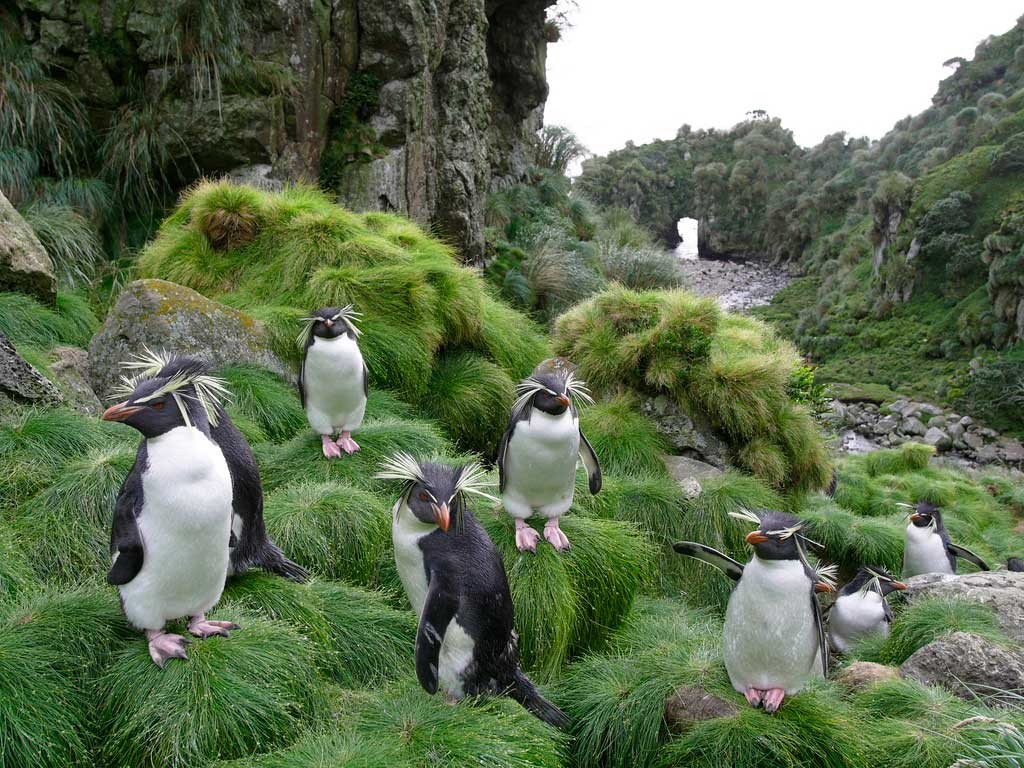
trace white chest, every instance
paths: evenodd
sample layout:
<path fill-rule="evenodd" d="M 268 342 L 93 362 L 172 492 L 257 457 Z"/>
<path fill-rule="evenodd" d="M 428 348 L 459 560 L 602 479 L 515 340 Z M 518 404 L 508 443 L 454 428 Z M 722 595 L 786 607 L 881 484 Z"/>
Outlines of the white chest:
<path fill-rule="evenodd" d="M 846 651 L 854 642 L 868 635 L 877 633 L 888 634 L 888 624 L 885 620 L 885 615 L 882 596 L 873 589 L 848 595 L 838 597 L 829 614 L 829 631 L 834 647 L 841 652 Z"/>
<path fill-rule="evenodd" d="M 954 573 L 953 569 L 949 561 L 945 546 L 940 536 L 931 526 L 925 527 L 919 527 L 910 523 L 906 530 L 903 570 L 903 577 L 909 577 L 925 573 Z"/>
<path fill-rule="evenodd" d="M 421 615 L 428 587 L 423 554 L 418 542 L 437 528 L 418 520 L 407 507 L 404 500 L 400 500 L 393 511 L 393 521 L 392 532 L 396 567 L 410 603 L 417 616 Z"/>
<path fill-rule="evenodd" d="M 348 336 L 344 335 L 332 339 L 314 338 L 312 345 L 307 350 L 304 373 L 304 383 L 308 397 L 330 395 L 353 388 L 362 396 L 363 376 L 363 358 L 356 341 Z"/>
<path fill-rule="evenodd" d="M 507 450 L 506 467 L 509 483 L 526 492 L 562 489 L 572 486 L 574 482 L 580 443 L 578 419 L 574 418 L 570 410 L 556 416 L 535 409 L 530 419 L 518 422 L 510 439 Z"/>
<path fill-rule="evenodd" d="M 789 693 L 797 691 L 812 677 L 821 673 L 815 665 L 818 651 L 818 636 L 811 596 L 811 583 L 800 562 L 794 560 L 764 561 L 754 556 L 748 564 L 729 601 L 724 628 L 724 659 L 734 688 L 742 692 L 751 687 L 760 689 L 783 688 Z"/>

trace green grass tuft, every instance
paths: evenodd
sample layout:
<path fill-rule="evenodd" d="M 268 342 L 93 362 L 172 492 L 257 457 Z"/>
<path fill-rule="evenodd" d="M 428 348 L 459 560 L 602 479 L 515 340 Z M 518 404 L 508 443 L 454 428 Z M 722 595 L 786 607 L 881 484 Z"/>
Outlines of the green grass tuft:
<path fill-rule="evenodd" d="M 278 441 L 287 440 L 307 426 L 306 416 L 301 407 L 298 393 L 295 387 L 269 371 L 247 366 L 230 366 L 220 372 L 227 382 L 232 398 L 228 410 L 233 419 L 238 413 L 255 423 L 269 440 Z"/>
<path fill-rule="evenodd" d="M 900 665 L 917 650 L 943 635 L 959 631 L 977 634 L 997 642 L 1007 642 L 1006 637 L 998 627 L 993 610 L 988 606 L 971 601 L 945 598 L 923 598 L 913 602 L 901 612 L 892 626 L 890 636 L 880 650 L 879 659 L 883 664 Z"/>
<path fill-rule="evenodd" d="M 601 464 L 603 472 L 611 473 L 651 475 L 667 474 L 662 458 L 666 449 L 665 442 L 652 422 L 638 411 L 636 400 L 628 396 L 620 396 L 581 410 L 581 428 L 593 446 Z"/>
<path fill-rule="evenodd" d="M 7 336 L 16 347 L 23 345 L 45 349 L 57 344 L 65 344 L 86 348 L 100 324 L 85 299 L 76 294 L 58 293 L 55 308 L 47 308 L 25 294 L 0 292 L 0 332 Z"/>
<path fill-rule="evenodd" d="M 896 449 L 874 451 L 867 454 L 864 461 L 865 467 L 870 476 L 889 474 L 900 474 L 925 469 L 928 465 L 929 459 L 935 454 L 935 449 L 931 446 L 923 444 L 909 442 Z"/>

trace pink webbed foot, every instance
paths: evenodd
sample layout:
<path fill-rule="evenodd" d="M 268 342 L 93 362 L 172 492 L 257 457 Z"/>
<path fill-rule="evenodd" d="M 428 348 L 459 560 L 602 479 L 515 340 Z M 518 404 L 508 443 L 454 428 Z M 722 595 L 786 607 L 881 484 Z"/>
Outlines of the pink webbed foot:
<path fill-rule="evenodd" d="M 220 635 L 226 637 L 229 635 L 229 630 L 236 630 L 241 628 L 237 623 L 227 621 L 207 620 L 203 614 L 200 614 L 191 618 L 188 625 L 188 629 L 191 634 L 204 639 L 214 635 Z"/>
<path fill-rule="evenodd" d="M 556 518 L 550 520 L 545 524 L 544 531 L 544 538 L 558 551 L 564 551 L 571 548 L 570 542 L 559 526 L 559 520 Z"/>
<path fill-rule="evenodd" d="M 170 658 L 187 659 L 186 649 L 187 641 L 183 636 L 170 634 L 160 630 L 147 630 L 145 634 L 149 645 L 149 653 L 153 661 L 162 669 Z"/>
<path fill-rule="evenodd" d="M 341 450 L 337 444 L 333 441 L 329 435 L 322 435 L 322 448 L 324 456 L 329 459 L 341 457 Z"/>
<path fill-rule="evenodd" d="M 764 708 L 767 713 L 771 714 L 776 712 L 782 704 L 785 694 L 784 689 L 778 688 L 764 691 Z"/>
<path fill-rule="evenodd" d="M 537 544 L 540 538 L 538 532 L 531 527 L 524 520 L 516 518 L 515 522 L 516 534 L 516 542 L 517 548 L 521 551 L 527 551 L 535 553 Z"/>
<path fill-rule="evenodd" d="M 752 707 L 756 708 L 761 705 L 764 692 L 750 687 L 745 693 L 745 698 Z"/>
<path fill-rule="evenodd" d="M 360 446 L 352 439 L 350 432 L 342 432 L 336 442 L 337 446 L 344 450 L 346 454 L 351 455 L 355 452 L 360 450 Z"/>

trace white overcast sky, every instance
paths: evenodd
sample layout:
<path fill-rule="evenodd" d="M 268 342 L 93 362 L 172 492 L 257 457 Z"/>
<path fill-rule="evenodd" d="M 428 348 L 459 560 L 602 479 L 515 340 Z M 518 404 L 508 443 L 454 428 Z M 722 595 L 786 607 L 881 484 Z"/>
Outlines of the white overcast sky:
<path fill-rule="evenodd" d="M 744 112 L 759 107 L 782 119 L 800 145 L 811 146 L 830 133 L 845 129 L 850 135 L 880 138 L 899 118 L 926 109 L 940 79 L 951 73 L 941 62 L 958 55 L 970 59 L 978 41 L 1011 29 L 1024 6 L 1007 0 L 857 0 L 853 2 L 769 0 L 578 0 L 561 41 L 548 47 L 547 71 L 550 88 L 544 122 L 569 126 L 592 152 L 604 154 L 632 140 L 639 144 L 658 138 L 672 138 L 680 125 L 727 128 L 744 119 Z"/>

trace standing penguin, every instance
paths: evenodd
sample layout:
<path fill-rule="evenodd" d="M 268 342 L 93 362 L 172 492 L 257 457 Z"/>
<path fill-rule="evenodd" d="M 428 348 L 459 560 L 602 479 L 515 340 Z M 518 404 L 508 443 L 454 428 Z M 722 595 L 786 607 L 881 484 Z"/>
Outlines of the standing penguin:
<path fill-rule="evenodd" d="M 704 545 L 690 542 L 679 542 L 674 545 L 675 551 L 716 566 L 737 583 L 729 599 L 723 631 L 725 665 L 733 686 L 754 707 L 762 705 L 769 714 L 778 710 L 785 696 L 797 693 L 812 679 L 825 676 L 828 669 L 828 650 L 816 593 L 833 591 L 830 575 L 824 568 L 816 572 L 809 564 L 803 548 L 803 524 L 798 518 L 780 512 L 768 512 L 759 518 L 749 513 L 730 513 L 737 518 L 759 522 L 759 529 L 747 535 L 746 541 L 754 547 L 753 557 L 745 566 L 724 554 Z"/>
<path fill-rule="evenodd" d="M 229 575 L 241 574 L 253 566 L 298 582 L 306 581 L 309 573 L 302 567 L 287 558 L 267 534 L 263 514 L 264 499 L 259 469 L 250 446 L 223 408 L 221 401 L 227 394 L 226 390 L 219 389 L 206 398 L 211 407 L 209 415 L 210 435 L 220 448 L 228 465 L 232 480 L 232 534 L 229 546 L 230 550 Z M 209 381 L 221 381 L 208 376 L 209 372 L 204 363 L 189 357 L 173 357 L 166 353 L 146 350 L 121 366 L 131 375 L 123 377 L 121 393 L 127 397 L 142 379 L 158 376 L 171 377 L 180 372 L 206 375 Z"/>
<path fill-rule="evenodd" d="M 977 555 L 964 547 L 952 543 L 943 523 L 941 513 L 938 507 L 926 501 L 920 501 L 911 515 L 906 531 L 902 576 L 906 578 L 926 573 L 942 573 L 955 574 L 957 569 L 957 558 L 961 557 L 972 562 L 984 571 L 990 570 L 989 566 Z"/>
<path fill-rule="evenodd" d="M 836 652 L 843 653 L 862 638 L 877 634 L 887 637 L 892 619 L 892 612 L 885 598 L 890 592 L 906 590 L 906 584 L 895 580 L 886 569 L 875 566 L 866 566 L 859 569 L 855 577 L 840 589 L 834 602 L 828 610 L 828 632 L 832 647 Z"/>
<path fill-rule="evenodd" d="M 350 436 L 363 422 L 368 394 L 368 372 L 357 342 L 361 332 L 355 325 L 360 315 L 350 304 L 342 308 L 326 307 L 318 310 L 304 320 L 305 324 L 298 338 L 299 346 L 304 350 L 298 383 L 301 401 L 311 427 L 321 435 L 324 457 L 339 458 L 342 450 L 350 455 L 361 448 Z M 333 438 L 335 432 L 341 432 L 335 443 Z"/>
<path fill-rule="evenodd" d="M 572 505 L 578 457 L 582 459 L 588 474 L 589 491 L 595 495 L 600 491 L 602 482 L 600 465 L 593 448 L 580 429 L 577 402 L 592 403 L 588 390 L 571 372 L 534 374 L 517 385 L 517 399 L 513 406 L 509 424 L 500 442 L 497 459 L 502 503 L 509 515 L 515 519 L 517 548 L 521 551 L 535 552 L 539 534 L 525 522 L 535 511 L 547 519 L 543 536 L 559 551 L 570 548 L 570 543 L 559 527 L 559 520 Z"/>
<path fill-rule="evenodd" d="M 420 462 L 407 453 L 399 453 L 384 463 L 378 478 L 403 482 L 402 494 L 393 509 L 393 540 L 397 569 L 410 602 L 419 618 L 415 649 L 416 673 L 423 688 L 433 695 L 440 685 L 453 700 L 487 693 L 508 695 L 546 723 L 563 729 L 569 724 L 565 714 L 542 696 L 520 667 L 517 635 L 514 630 L 513 604 L 502 558 L 491 540 L 466 505 L 467 493 L 494 499 L 484 491 L 483 471 L 477 463 L 459 467 Z"/>
<path fill-rule="evenodd" d="M 232 518 L 232 478 L 224 454 L 210 434 L 210 420 L 224 391 L 223 382 L 209 375 L 196 361 L 174 361 L 151 377 L 137 382 L 125 401 L 105 410 L 102 419 L 127 423 L 144 435 L 133 466 L 120 491 L 116 505 L 111 540 L 112 565 L 106 580 L 119 588 L 122 608 L 130 624 L 146 632 L 151 659 L 162 668 L 169 658 L 186 658 L 186 638 L 164 632 L 165 622 L 187 615 L 189 633 L 202 638 L 239 628 L 234 622 L 206 620 L 205 613 L 219 601 L 227 577 Z"/>

